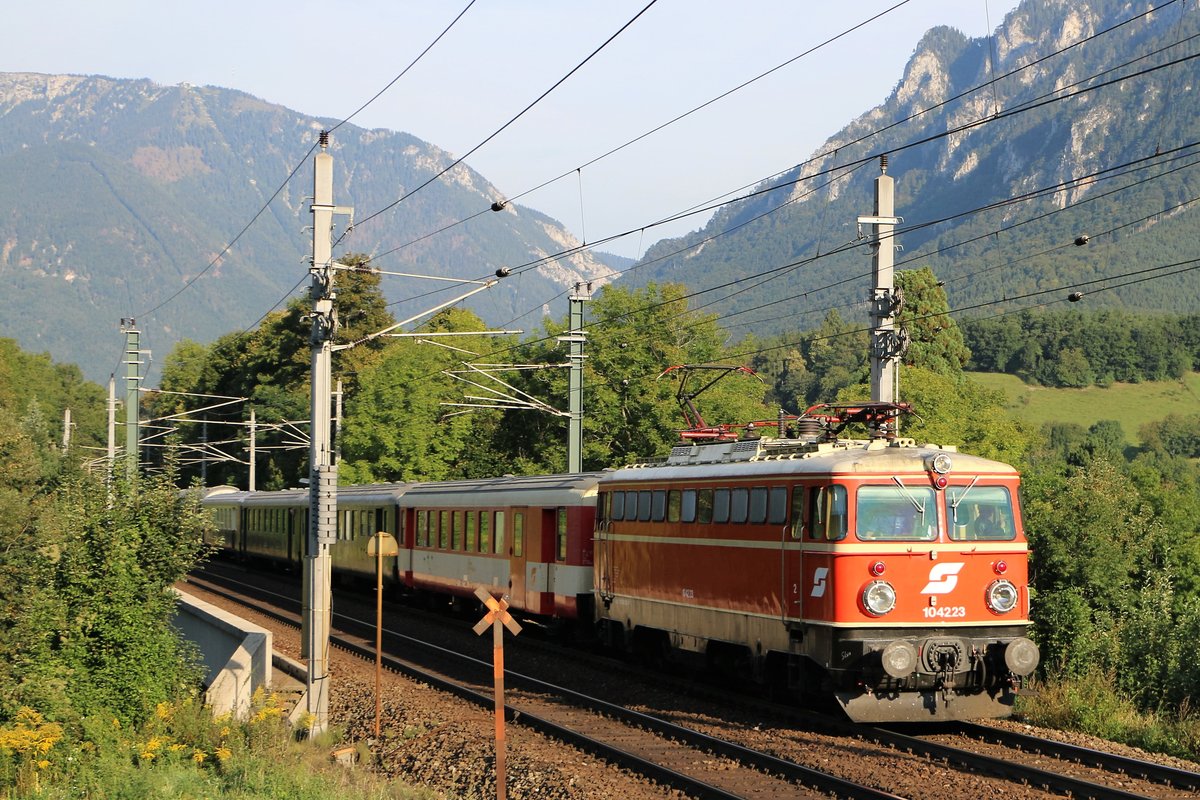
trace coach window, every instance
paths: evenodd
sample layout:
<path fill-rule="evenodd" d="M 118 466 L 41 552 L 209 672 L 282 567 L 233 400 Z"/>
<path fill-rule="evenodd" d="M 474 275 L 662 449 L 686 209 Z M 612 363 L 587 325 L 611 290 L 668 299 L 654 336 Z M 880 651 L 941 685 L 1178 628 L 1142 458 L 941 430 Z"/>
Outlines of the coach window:
<path fill-rule="evenodd" d="M 506 520 L 506 512 L 498 510 L 495 514 L 494 541 L 494 554 L 505 554 Z"/>
<path fill-rule="evenodd" d="M 667 522 L 679 522 L 681 515 L 681 491 L 677 489 L 668 490 L 667 503 Z"/>
<path fill-rule="evenodd" d="M 652 499 L 651 520 L 657 522 L 663 521 L 665 517 L 666 505 L 666 490 L 655 490 L 652 494 Z"/>
<path fill-rule="evenodd" d="M 649 521 L 651 517 L 651 502 L 652 492 L 647 490 L 637 492 L 638 500 L 638 515 L 637 517 L 638 521 Z"/>
<path fill-rule="evenodd" d="M 734 488 L 730 494 L 730 523 L 742 524 L 746 522 L 748 517 L 748 505 L 749 491 L 745 488 Z"/>
<path fill-rule="evenodd" d="M 429 542 L 428 533 L 428 512 L 425 510 L 418 510 L 416 518 L 416 542 L 417 546 L 428 546 Z"/>
<path fill-rule="evenodd" d="M 611 499 L 610 520 L 615 521 L 620 521 L 624 519 L 625 501 L 625 493 L 620 491 L 611 492 Z"/>
<path fill-rule="evenodd" d="M 450 533 L 451 529 L 450 522 L 450 511 L 439 511 L 439 547 L 444 550 L 449 549 L 450 543 Z"/>
<path fill-rule="evenodd" d="M 814 487 L 811 491 L 812 527 L 810 538 L 837 541 L 845 537 L 847 530 L 847 498 L 845 486 L 827 486 L 825 487 Z"/>
<path fill-rule="evenodd" d="M 524 521 L 524 512 L 514 512 L 513 537 L 513 557 L 523 557 Z"/>
<path fill-rule="evenodd" d="M 460 552 L 463 548 L 463 511 L 454 511 L 452 515 L 453 526 L 452 531 L 452 549 Z"/>
<path fill-rule="evenodd" d="M 713 518 L 714 494 L 714 490 L 710 488 L 697 490 L 697 521 L 701 523 L 711 523 Z"/>
<path fill-rule="evenodd" d="M 610 517 L 610 511 L 611 495 L 607 492 L 599 492 L 597 497 L 596 518 L 598 522 L 607 521 Z"/>
<path fill-rule="evenodd" d="M 475 552 L 477 543 L 476 534 L 476 524 L 477 514 L 473 511 L 466 512 L 465 521 L 466 530 L 465 531 L 466 543 L 465 547 L 467 552 Z"/>
<path fill-rule="evenodd" d="M 730 490 L 726 488 L 714 489 L 713 504 L 713 512 L 712 521 L 717 524 L 729 523 L 730 499 Z"/>
<path fill-rule="evenodd" d="M 567 558 L 567 509 L 563 507 L 557 508 L 556 531 L 556 557 L 558 561 L 565 561 Z"/>
<path fill-rule="evenodd" d="M 752 524 L 762 524 L 766 522 L 767 518 L 767 507 L 768 491 L 766 487 L 753 487 L 750 491 L 750 509 L 749 522 Z"/>
<path fill-rule="evenodd" d="M 479 512 L 479 553 L 491 553 L 491 516 L 492 512 L 489 511 Z"/>
<path fill-rule="evenodd" d="M 401 535 L 404 531 L 396 529 L 396 516 L 394 507 L 389 507 L 383 510 L 382 519 L 382 530 Z M 399 539 L 403 539 L 402 534 Z"/>

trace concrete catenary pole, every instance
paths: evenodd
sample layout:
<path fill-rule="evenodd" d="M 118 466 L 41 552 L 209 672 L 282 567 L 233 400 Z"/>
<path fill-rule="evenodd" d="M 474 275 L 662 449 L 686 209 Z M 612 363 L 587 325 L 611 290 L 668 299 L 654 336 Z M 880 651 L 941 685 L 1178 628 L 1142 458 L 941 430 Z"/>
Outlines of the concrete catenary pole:
<path fill-rule="evenodd" d="M 135 319 L 122 320 L 125 327 L 126 341 L 125 363 L 126 367 L 126 397 L 125 401 L 126 431 L 126 450 L 127 476 L 131 481 L 136 479 L 139 463 L 139 412 L 140 408 L 139 395 L 141 357 L 140 348 L 140 332 L 135 327 Z"/>
<path fill-rule="evenodd" d="M 894 287 L 894 228 L 902 220 L 894 215 L 894 180 L 887 172 L 888 162 L 885 154 L 880 159 L 880 174 L 874 183 L 874 215 L 858 217 L 858 224 L 871 224 L 875 228 L 871 243 L 873 254 L 873 290 L 870 302 L 871 333 L 870 350 L 870 366 L 871 398 L 873 402 L 896 403 L 897 362 L 903 350 L 894 328 L 894 314 L 898 311 L 899 300 Z"/>
<path fill-rule="evenodd" d="M 313 300 L 311 400 L 310 491 L 309 526 L 304 564 L 306 592 L 303 620 L 303 633 L 308 663 L 306 711 L 312 716 L 311 735 L 317 735 L 327 730 L 329 694 L 328 655 L 331 602 L 331 569 L 330 548 L 336 536 L 337 502 L 336 498 L 337 470 L 331 447 L 331 372 L 332 340 L 336 327 L 334 272 L 332 261 L 332 222 L 334 213 L 348 214 L 351 210 L 333 205 L 333 158 L 328 152 L 328 131 L 320 134 L 321 151 L 314 158 L 313 252 L 311 296 Z"/>
<path fill-rule="evenodd" d="M 64 457 L 68 455 L 69 451 L 72 425 L 71 418 L 71 411 L 68 406 L 64 411 L 63 430 L 61 452 Z"/>
<path fill-rule="evenodd" d="M 582 463 L 583 379 L 584 347 L 586 340 L 586 333 L 583 328 L 584 316 L 584 303 L 590 299 L 591 284 L 577 283 L 570 298 L 569 330 L 566 340 L 569 344 L 569 385 L 568 408 L 569 415 L 568 448 L 568 473 L 579 473 L 583 471 Z"/>
<path fill-rule="evenodd" d="M 252 492 L 256 491 L 256 414 L 255 409 L 251 408 L 250 412 L 248 436 L 248 490 Z"/>

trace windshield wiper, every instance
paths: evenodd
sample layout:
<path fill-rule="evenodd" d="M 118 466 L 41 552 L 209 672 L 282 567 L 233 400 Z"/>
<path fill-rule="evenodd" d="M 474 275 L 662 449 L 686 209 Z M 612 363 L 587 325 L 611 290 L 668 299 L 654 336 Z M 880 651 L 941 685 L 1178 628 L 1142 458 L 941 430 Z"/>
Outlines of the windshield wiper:
<path fill-rule="evenodd" d="M 925 515 L 925 509 L 923 504 L 909 489 L 901 480 L 898 476 L 892 476 L 893 481 L 900 487 L 904 494 L 921 516 Z"/>

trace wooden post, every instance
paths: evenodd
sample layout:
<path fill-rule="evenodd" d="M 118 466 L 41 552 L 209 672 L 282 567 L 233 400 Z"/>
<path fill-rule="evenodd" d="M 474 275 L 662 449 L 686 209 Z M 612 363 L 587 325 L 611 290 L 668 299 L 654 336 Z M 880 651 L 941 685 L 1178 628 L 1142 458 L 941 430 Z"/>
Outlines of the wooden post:
<path fill-rule="evenodd" d="M 382 669 L 381 660 L 382 638 L 382 588 L 383 560 L 384 556 L 393 557 L 398 556 L 398 545 L 394 537 L 386 531 L 379 531 L 368 543 L 368 556 L 376 556 L 377 572 L 376 602 L 377 610 L 376 643 L 375 703 L 375 719 L 374 734 L 377 741 L 380 737 L 381 731 L 381 677 Z"/>
<path fill-rule="evenodd" d="M 505 745 L 503 634 L 502 626 L 507 628 L 515 635 L 520 633 L 521 627 L 507 611 L 508 605 L 504 599 L 497 600 L 480 586 L 474 593 L 487 606 L 488 612 L 474 627 L 474 632 L 478 635 L 482 634 L 490 624 L 493 629 L 494 677 L 495 685 L 495 727 L 496 749 L 496 800 L 506 800 Z"/>

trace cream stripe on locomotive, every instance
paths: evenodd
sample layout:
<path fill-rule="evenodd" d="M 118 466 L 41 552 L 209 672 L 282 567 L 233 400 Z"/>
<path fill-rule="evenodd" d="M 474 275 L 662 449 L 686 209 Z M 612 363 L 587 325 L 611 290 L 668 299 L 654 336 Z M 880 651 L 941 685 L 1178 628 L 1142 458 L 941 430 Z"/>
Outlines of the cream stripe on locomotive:
<path fill-rule="evenodd" d="M 786 620 L 780 614 L 766 614 L 739 609 L 708 605 L 698 602 L 684 602 L 624 594 L 617 592 L 609 595 L 613 600 L 636 604 L 670 606 L 697 612 L 730 613 L 743 617 L 782 622 Z M 790 615 L 786 617 L 787 622 L 803 621 L 807 626 L 837 628 L 929 628 L 929 623 L 915 621 L 883 622 L 875 618 L 850 622 L 833 622 Z M 960 627 L 1011 627 L 1015 624 L 1024 625 L 1028 622 L 1023 619 L 1017 621 L 997 619 L 993 620 L 960 621 L 938 620 L 936 625 L 937 629 Z"/>

